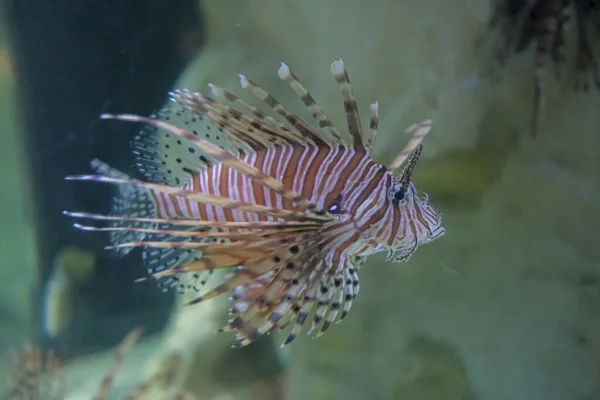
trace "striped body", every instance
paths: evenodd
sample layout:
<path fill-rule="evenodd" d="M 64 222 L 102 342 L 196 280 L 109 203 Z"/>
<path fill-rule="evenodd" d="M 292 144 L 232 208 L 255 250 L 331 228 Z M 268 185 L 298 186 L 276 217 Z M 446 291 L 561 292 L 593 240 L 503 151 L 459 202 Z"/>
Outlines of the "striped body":
<path fill-rule="evenodd" d="M 243 161 L 256 167 L 322 208 L 329 209 L 339 197 L 344 200 L 335 206 L 345 210 L 352 216 L 344 226 L 349 238 L 336 248 L 336 252 L 351 255 L 358 255 L 366 252 L 372 253 L 374 243 L 359 243 L 362 231 L 372 225 L 379 224 L 386 213 L 381 210 L 392 210 L 391 203 L 387 195 L 392 180 L 384 167 L 376 163 L 364 153 L 345 146 L 331 147 L 279 145 L 271 148 L 239 156 Z M 182 187 L 187 191 L 207 193 L 245 202 L 274 208 L 301 211 L 300 207 L 292 205 L 292 201 L 276 194 L 237 171 L 222 164 L 214 164 L 201 171 L 192 173 L 192 177 Z M 187 218 L 207 221 L 242 222 L 275 221 L 274 217 L 203 204 L 175 195 L 169 195 L 153 190 L 152 195 L 159 216 L 166 218 Z M 336 226 L 336 231 L 331 233 L 339 240 L 343 237 L 338 235 L 341 226 Z M 381 211 L 366 218 L 367 210 Z"/>
<path fill-rule="evenodd" d="M 328 208 L 340 194 L 344 195 L 346 207 L 364 199 L 361 193 L 383 190 L 389 179 L 385 174 L 385 169 L 363 154 L 346 147 L 334 148 L 310 146 L 276 146 L 276 147 L 241 156 L 243 161 L 258 168 L 264 173 L 273 177 L 322 208 Z M 201 171 L 192 173 L 192 177 L 182 186 L 186 190 L 212 194 L 246 202 L 277 208 L 301 211 L 300 207 L 294 206 L 291 201 L 276 194 L 246 176 L 222 164 L 215 164 Z M 175 195 L 167 195 L 154 190 L 153 197 L 162 217 L 173 217 L 196 218 L 201 220 L 238 221 L 259 221 L 276 220 L 273 217 L 197 203 Z"/>
<path fill-rule="evenodd" d="M 421 241 L 432 235 L 429 227 L 435 227 L 437 215 L 426 208 L 427 204 L 419 206 L 419 199 L 415 197 L 411 207 L 402 208 L 392 202 L 389 196 L 393 180 L 384 167 L 362 152 L 346 146 L 333 147 L 280 145 L 247 154 L 240 155 L 240 159 L 276 179 L 303 197 L 313 202 L 319 207 L 328 210 L 334 205 L 348 212 L 347 224 L 336 225 L 333 235 L 339 243 L 335 248 L 337 263 L 342 255 L 355 256 L 369 255 L 389 248 L 410 248 L 415 237 Z M 223 164 L 215 164 L 197 172 L 192 172 L 191 177 L 182 187 L 185 191 L 207 193 L 249 203 L 280 209 L 300 211 L 300 207 L 294 206 L 290 200 L 276 194 L 250 178 Z M 152 190 L 152 196 L 160 218 L 186 218 L 204 221 L 242 222 L 275 221 L 275 217 L 200 203 L 179 196 Z M 337 205 L 336 199 L 342 199 Z"/>

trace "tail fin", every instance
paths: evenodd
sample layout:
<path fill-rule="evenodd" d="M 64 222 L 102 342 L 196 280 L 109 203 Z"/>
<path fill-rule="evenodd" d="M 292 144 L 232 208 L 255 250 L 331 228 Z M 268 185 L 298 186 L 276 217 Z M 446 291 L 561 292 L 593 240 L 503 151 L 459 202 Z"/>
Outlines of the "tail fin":
<path fill-rule="evenodd" d="M 157 218 L 157 210 L 148 190 L 144 188 L 131 185 L 118 185 L 117 195 L 112 199 L 110 215 L 114 217 L 124 217 Z M 144 240 L 148 233 L 137 231 L 110 231 L 110 241 L 113 246 L 120 243 L 136 241 L 137 242 Z M 108 177 L 124 179 L 131 179 L 126 174 L 110 167 L 105 163 L 97 159 L 93 159 L 90 164 L 95 171 L 100 174 Z M 126 226 L 130 227 L 156 229 L 158 224 L 143 222 L 135 222 L 123 220 L 117 220 L 109 224 L 113 227 L 119 227 Z M 128 247 L 114 249 L 118 256 L 122 257 L 129 253 L 133 248 Z"/>

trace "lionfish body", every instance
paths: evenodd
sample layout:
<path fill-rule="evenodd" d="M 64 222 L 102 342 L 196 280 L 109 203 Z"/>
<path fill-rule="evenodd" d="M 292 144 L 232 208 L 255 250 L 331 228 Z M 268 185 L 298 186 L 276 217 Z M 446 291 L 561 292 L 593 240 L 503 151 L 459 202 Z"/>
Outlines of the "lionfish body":
<path fill-rule="evenodd" d="M 430 242 L 444 234 L 440 213 L 418 195 L 411 178 L 421 150 L 420 142 L 430 129 L 430 122 L 424 122 L 411 128 L 413 135 L 405 149 L 388 167 L 375 163 L 370 154 L 378 123 L 377 103 L 371 106 L 370 124 L 371 138 L 364 139 L 355 99 L 342 60 L 332 63 L 331 71 L 341 88 L 351 141 L 345 140 L 284 63 L 278 73 L 298 95 L 318 123 L 320 130 L 315 130 L 242 75 L 241 84 L 283 117 L 283 121 L 271 117 L 221 88 L 211 85 L 214 97 L 231 102 L 231 106 L 207 96 L 183 90 L 170 94 L 175 106 L 161 111 L 156 119 L 130 115 L 106 115 L 102 117 L 145 122 L 149 124 L 134 140 L 134 153 L 141 171 L 147 176 L 148 182 L 134 180 L 96 161 L 95 166 L 104 176 L 78 176 L 69 179 L 101 181 L 120 184 L 121 192 L 110 217 L 76 212 L 69 215 L 113 221 L 112 227 L 100 228 L 78 225 L 82 229 L 110 231 L 115 249 L 125 252 L 134 247 L 144 247 L 144 256 L 150 276 L 158 280 L 160 287 L 201 290 L 214 269 L 234 268 L 225 281 L 190 302 L 194 304 L 230 291 L 235 303 L 231 310 L 233 316 L 224 331 L 236 330 L 243 346 L 294 321 L 286 345 L 297 336 L 311 312 L 315 310 L 312 330 L 320 325 L 319 334 L 346 316 L 359 289 L 357 270 L 364 256 L 385 250 L 396 261 L 406 261 L 420 245 Z M 405 169 L 398 178 L 393 173 L 403 164 Z"/>

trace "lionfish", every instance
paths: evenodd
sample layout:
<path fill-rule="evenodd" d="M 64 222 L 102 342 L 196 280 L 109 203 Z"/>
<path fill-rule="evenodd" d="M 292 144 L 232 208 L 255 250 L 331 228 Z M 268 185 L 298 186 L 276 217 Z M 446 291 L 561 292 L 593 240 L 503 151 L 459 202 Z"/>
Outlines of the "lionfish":
<path fill-rule="evenodd" d="M 283 62 L 277 73 L 293 90 L 312 114 L 320 129 L 315 130 L 249 79 L 240 74 L 241 86 L 282 116 L 283 120 L 269 115 L 222 88 L 209 84 L 215 98 L 185 90 L 177 90 L 169 94 L 172 103 L 150 118 L 128 114 L 104 114 L 101 118 L 146 123 L 145 127 L 132 142 L 137 165 L 148 181 L 136 180 L 97 161 L 92 162 L 101 175 L 70 176 L 65 179 L 119 184 L 120 191 L 110 215 L 64 212 L 73 217 L 110 221 L 108 228 L 74 224 L 79 229 L 111 232 L 112 249 L 124 253 L 141 246 L 149 275 L 165 290 L 176 288 L 183 292 L 192 289 L 200 292 L 214 270 L 228 268 L 234 269 L 220 284 L 187 303 L 191 305 L 230 292 L 234 303 L 230 311 L 232 317 L 222 331 L 237 331 L 238 346 L 244 346 L 277 329 L 283 329 L 294 320 L 285 346 L 300 333 L 310 313 L 315 312 L 309 334 L 317 328 L 317 337 L 347 315 L 359 290 L 358 270 L 365 256 L 383 251 L 395 262 L 407 261 L 419 246 L 433 241 L 445 233 L 441 214 L 429 203 L 427 195 L 420 197 L 411 179 L 422 148 L 420 143 L 431 127 L 430 120 L 414 125 L 407 131 L 413 137 L 388 167 L 376 163 L 370 155 L 378 127 L 378 103 L 370 105 L 370 137 L 365 139 L 354 94 L 342 59 L 331 63 L 330 71 L 341 89 L 350 138 L 344 138 L 290 69 Z M 403 164 L 403 170 L 399 176 L 394 175 Z"/>

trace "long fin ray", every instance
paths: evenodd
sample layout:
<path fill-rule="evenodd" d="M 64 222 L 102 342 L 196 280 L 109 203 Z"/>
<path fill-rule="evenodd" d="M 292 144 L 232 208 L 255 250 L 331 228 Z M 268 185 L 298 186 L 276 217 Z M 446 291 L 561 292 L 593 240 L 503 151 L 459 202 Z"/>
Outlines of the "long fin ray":
<path fill-rule="evenodd" d="M 306 289 L 300 309 L 296 312 L 296 319 L 282 347 L 292 342 L 302 330 L 307 320 L 310 313 L 314 308 L 321 289 L 325 272 L 331 269 L 331 266 L 320 260 L 309 268 L 304 276 Z"/>
<path fill-rule="evenodd" d="M 355 256 L 351 257 L 352 267 L 344 270 L 344 305 L 342 313 L 338 322 L 344 319 L 349 314 L 353 301 L 359 293 L 360 285 L 359 280 L 358 271 L 365 262 L 365 256 Z"/>
<path fill-rule="evenodd" d="M 353 140 L 354 149 L 358 151 L 365 150 L 362 128 L 357 104 L 343 61 L 340 59 L 332 63 L 330 67 L 330 71 L 333 76 L 340 87 L 344 102 L 344 107 L 346 114 L 347 123 L 349 132 Z"/>
<path fill-rule="evenodd" d="M 318 252 L 309 256 L 296 273 L 288 277 L 276 277 L 269 286 L 268 291 L 273 289 L 273 286 L 278 278 L 285 284 L 274 288 L 276 290 L 281 292 L 279 301 L 275 303 L 275 307 L 267 314 L 264 315 L 258 330 L 263 334 L 278 328 L 283 328 L 283 325 L 287 325 L 291 320 L 300 310 L 300 306 L 304 300 L 303 295 L 309 288 L 310 279 L 304 279 L 304 277 L 309 276 L 312 271 L 319 263 L 320 254 Z"/>
<path fill-rule="evenodd" d="M 292 247 L 305 246 L 309 239 L 301 239 L 306 236 L 310 237 L 310 233 L 281 232 L 278 234 L 259 241 L 253 240 L 235 240 L 224 242 L 196 242 L 191 240 L 175 242 L 153 242 L 125 243 L 120 246 L 142 246 L 164 248 L 190 249 L 201 252 L 202 256 L 184 264 L 177 265 L 170 269 L 155 273 L 152 277 L 159 277 L 192 272 L 198 272 L 237 266 L 241 267 L 255 274 L 260 275 L 267 273 L 275 268 L 278 262 L 283 263 L 286 259 L 286 249 L 281 245 L 290 242 Z"/>
<path fill-rule="evenodd" d="M 235 288 L 249 283 L 268 275 L 276 276 L 285 271 L 292 273 L 301 266 L 292 261 L 313 248 L 311 244 L 315 239 L 314 235 L 304 233 L 300 235 L 289 234 L 286 242 L 289 243 L 289 247 L 284 247 L 281 238 L 274 242 L 271 238 L 260 243 L 250 243 L 239 249 L 229 251 L 223 256 L 232 258 L 225 261 L 231 266 L 237 262 L 239 264 L 238 269 L 231 278 L 214 289 L 190 301 L 188 305 L 196 304 L 226 292 L 235 290 Z M 220 260 L 215 261 L 213 252 L 206 256 L 181 267 L 186 271 L 195 271 L 207 268 L 221 268 Z M 262 306 L 259 302 L 255 302 L 243 312 L 242 318 L 250 319 Z M 264 297 L 264 303 L 268 303 L 270 298 Z M 240 326 L 245 323 L 241 322 Z M 278 242 L 279 246 L 275 246 Z"/>
<path fill-rule="evenodd" d="M 412 134 L 411 138 L 407 144 L 397 157 L 392 161 L 388 168 L 391 174 L 395 173 L 399 167 L 403 165 L 410 155 L 414 151 L 419 147 L 424 138 L 431 130 L 432 123 L 428 120 L 421 122 L 417 124 L 414 124 L 406 130 L 406 134 Z"/>
<path fill-rule="evenodd" d="M 214 298 L 222 294 L 233 291 L 235 288 L 253 281 L 257 276 L 251 273 L 249 270 L 239 269 L 229 276 L 225 281 L 209 291 L 198 297 L 187 302 L 184 306 L 190 306 L 198 303 L 204 301 Z"/>
<path fill-rule="evenodd" d="M 98 227 L 78 224 L 74 224 L 74 227 L 81 230 L 107 232 L 122 231 L 139 232 L 149 234 L 158 234 L 169 235 L 172 237 L 186 237 L 196 239 L 215 239 L 224 238 L 232 240 L 237 240 L 244 239 L 250 241 L 255 241 L 262 240 L 267 236 L 276 236 L 293 232 L 301 232 L 305 230 L 315 229 L 311 226 L 301 227 L 290 227 L 283 229 L 270 230 L 266 229 L 260 230 L 246 230 L 242 232 L 212 231 L 195 231 L 190 229 L 184 230 L 158 229 L 134 227 Z"/>
<path fill-rule="evenodd" d="M 246 118 L 243 114 L 235 112 L 236 111 L 230 108 L 228 113 L 210 111 L 206 114 L 215 124 L 249 144 L 253 151 L 257 151 L 263 148 L 269 148 L 278 145 L 298 144 L 298 142 L 293 136 L 284 134 L 285 132 L 280 133 L 253 121 L 249 122 L 244 119 Z"/>
<path fill-rule="evenodd" d="M 303 121 L 299 117 L 288 110 L 272 96 L 253 82 L 243 75 L 239 75 L 241 87 L 248 90 L 255 96 L 266 104 L 285 119 L 304 139 L 309 144 L 320 146 L 327 146 L 328 144 L 318 135 Z"/>
<path fill-rule="evenodd" d="M 372 149 L 375 143 L 379 125 L 379 106 L 378 101 L 374 103 L 369 106 L 370 113 L 369 128 L 371 135 L 366 142 L 366 148 L 370 155 L 372 153 Z"/>
<path fill-rule="evenodd" d="M 254 115 L 256 118 L 269 127 L 274 130 L 280 131 L 289 132 L 290 136 L 301 139 L 302 137 L 291 131 L 282 123 L 269 116 L 255 107 L 249 104 L 233 94 L 211 83 L 209 86 L 213 94 L 217 97 L 225 99 L 232 103 L 240 106 Z"/>
<path fill-rule="evenodd" d="M 343 280 L 343 272 L 339 272 L 334 276 L 332 278 L 332 284 L 330 288 L 332 292 L 330 299 L 329 310 L 328 308 L 327 312 L 324 317 L 324 322 L 316 336 L 319 337 L 324 334 L 326 330 L 334 324 L 339 313 L 342 307 L 344 299 L 344 293 L 343 286 L 340 284 Z M 347 270 L 347 266 L 344 266 L 344 271 Z"/>
<path fill-rule="evenodd" d="M 133 227 L 144 228 L 155 228 L 157 224 L 151 221 L 157 216 L 157 212 L 150 194 L 145 188 L 133 186 L 128 186 L 120 185 L 117 190 L 117 194 L 112 198 L 110 214 L 111 218 L 111 226 L 118 227 L 122 225 L 121 221 L 123 217 L 132 217 L 140 219 L 133 223 Z M 111 243 L 117 243 L 125 241 L 142 241 L 147 235 L 141 231 L 123 231 L 115 230 L 109 233 L 109 239 Z M 112 168 L 98 159 L 93 159 L 91 163 L 92 168 L 98 172 L 110 178 L 126 180 L 131 179 L 128 175 L 122 172 Z M 116 250 L 115 254 L 122 257 L 128 254 L 131 249 L 123 248 Z"/>
<path fill-rule="evenodd" d="M 319 222 L 326 221 L 330 218 L 324 216 L 304 213 L 282 209 L 277 209 L 265 206 L 238 201 L 225 197 L 190 191 L 176 187 L 169 186 L 144 182 L 132 179 L 124 179 L 90 175 L 82 175 L 78 176 L 70 176 L 64 179 L 71 180 L 91 181 L 118 184 L 124 184 L 149 190 L 155 190 L 164 193 L 184 198 L 190 200 L 225 208 L 232 208 L 247 212 L 266 215 L 287 220 L 308 221 L 315 221 Z"/>
<path fill-rule="evenodd" d="M 321 251 L 313 247 L 303 253 L 304 257 L 297 263 L 299 268 L 273 271 L 267 279 L 266 275 L 262 290 L 257 290 L 252 301 L 243 303 L 243 299 L 236 299 L 236 307 L 242 309 L 239 313 L 222 331 L 230 331 L 234 329 L 238 331 L 238 337 L 241 341 L 240 345 L 245 346 L 251 343 L 263 335 L 277 329 L 282 329 L 289 324 L 295 316 L 298 321 L 304 319 L 302 312 L 308 313 L 313 306 L 310 293 L 314 294 L 321 284 L 321 277 L 325 271 L 330 269 L 330 266 L 323 262 Z M 297 331 L 302 327 L 303 322 L 293 328 Z M 296 333 L 289 334 L 294 337 Z"/>
<path fill-rule="evenodd" d="M 304 291 L 308 289 L 310 282 L 300 277 L 311 275 L 312 270 L 322 263 L 319 259 L 321 253 L 319 249 L 319 235 L 315 235 L 312 241 L 307 242 L 304 248 L 300 249 L 298 253 L 283 260 L 287 267 L 271 271 L 271 275 L 264 283 L 263 289 L 259 291 L 259 295 L 222 330 L 227 331 L 236 329 L 241 346 L 246 346 L 265 334 L 279 327 L 279 322 L 290 313 L 295 314 L 299 309 L 292 309 L 293 304 L 299 302 Z"/>
<path fill-rule="evenodd" d="M 291 70 L 285 63 L 282 63 L 277 75 L 291 87 L 303 103 L 311 112 L 313 117 L 327 136 L 328 141 L 333 145 L 339 145 L 345 143 L 339 132 L 324 112 L 318 105 L 314 99 Z"/>
<path fill-rule="evenodd" d="M 206 116 L 224 132 L 247 144 L 254 150 L 271 147 L 277 144 L 288 144 L 305 145 L 305 139 L 298 133 L 256 109 L 230 93 L 214 85 L 209 85 L 216 96 L 229 100 L 254 114 L 256 118 L 251 118 L 236 109 L 222 104 L 206 95 L 195 93 L 185 89 L 177 90 L 171 93 L 172 101 L 185 107 L 200 116 Z"/>
<path fill-rule="evenodd" d="M 180 218 L 176 219 L 162 218 L 148 218 L 121 216 L 115 216 L 92 213 L 63 211 L 63 214 L 75 218 L 108 221 L 137 222 L 157 224 L 166 224 L 176 226 L 190 226 L 208 228 L 233 229 L 283 229 L 303 227 L 317 227 L 321 225 L 320 222 L 310 221 L 303 222 L 295 221 L 270 221 L 248 222 L 241 222 L 235 221 L 231 222 L 213 221 L 206 221 Z M 103 228 L 99 230 L 108 230 L 111 228 Z"/>

